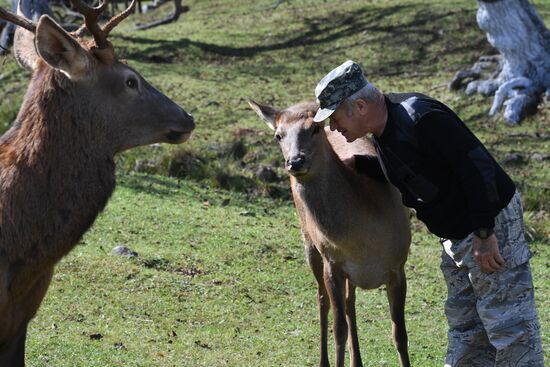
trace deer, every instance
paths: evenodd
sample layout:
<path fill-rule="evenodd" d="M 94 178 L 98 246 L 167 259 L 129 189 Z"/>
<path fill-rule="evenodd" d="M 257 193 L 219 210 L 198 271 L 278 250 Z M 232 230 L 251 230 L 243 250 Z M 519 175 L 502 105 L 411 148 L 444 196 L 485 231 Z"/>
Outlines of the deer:
<path fill-rule="evenodd" d="M 71 0 L 73 5 L 85 17 L 85 25 L 73 33 L 68 33 L 50 17 L 44 15 L 36 22 L 26 19 L 19 10 L 15 14 L 0 8 L 0 17 L 17 25 L 14 52 L 20 65 L 32 71 L 31 79 L 16 119 L 9 130 L 0 137 L 0 366 L 19 367 L 25 365 L 25 345 L 28 323 L 36 314 L 50 284 L 55 264 L 75 246 L 105 206 L 115 187 L 115 155 L 133 147 L 157 143 L 183 143 L 189 138 L 195 126 L 194 118 L 173 101 L 149 84 L 139 73 L 117 58 L 107 35 L 134 9 L 135 1 L 125 10 L 101 26 L 97 20 L 108 4 L 102 1 L 98 7 L 90 7 L 81 0 Z M 86 28 L 94 39 L 83 39 L 82 33 Z"/>
<path fill-rule="evenodd" d="M 343 162 L 354 155 L 376 155 L 373 145 L 367 137 L 348 143 L 342 135 L 312 120 L 319 106 L 314 102 L 303 102 L 282 110 L 250 100 L 249 105 L 275 134 L 284 157 L 286 169 L 290 175 L 291 192 L 300 223 L 306 258 L 316 280 L 318 312 L 320 323 L 320 367 L 329 367 L 327 344 L 328 312 L 332 309 L 336 367 L 343 367 L 345 362 L 345 348 L 348 341 L 351 367 L 362 367 L 356 323 L 355 288 L 372 289 L 385 285 L 392 323 L 392 337 L 402 367 L 410 366 L 404 312 L 406 293 L 406 281 L 404 269 L 411 241 L 409 217 L 397 189 L 384 180 L 377 179 L 358 173 Z"/>

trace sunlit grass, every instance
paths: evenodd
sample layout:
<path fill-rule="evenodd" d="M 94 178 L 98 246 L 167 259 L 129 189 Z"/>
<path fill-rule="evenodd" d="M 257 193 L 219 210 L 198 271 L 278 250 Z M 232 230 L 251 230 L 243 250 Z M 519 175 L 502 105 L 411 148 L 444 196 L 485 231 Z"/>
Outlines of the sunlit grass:
<path fill-rule="evenodd" d="M 279 150 L 266 127 L 245 103 L 250 98 L 282 107 L 313 98 L 316 82 L 335 66 L 350 58 L 361 64 L 369 80 L 385 91 L 416 91 L 434 96 L 455 109 L 501 163 L 511 151 L 523 154 L 524 163 L 503 165 L 521 189 L 526 209 L 526 223 L 534 256 L 532 262 L 545 351 L 550 350 L 550 276 L 549 249 L 550 171 L 548 160 L 533 160 L 534 153 L 549 154 L 550 114 L 547 102 L 541 102 L 538 113 L 516 127 L 486 116 L 493 99 L 450 92 L 445 87 L 456 71 L 470 67 L 480 55 L 493 53 L 475 22 L 476 3 L 469 0 L 435 2 L 406 0 L 392 1 L 350 1 L 286 0 L 276 9 L 270 8 L 276 1 L 185 1 L 192 8 L 178 22 L 144 32 L 133 31 L 133 23 L 159 18 L 171 11 L 171 3 L 149 15 L 132 17 L 113 32 L 112 40 L 120 57 L 196 117 L 198 128 L 190 141 L 181 146 L 142 147 L 118 156 L 119 185 L 109 205 L 79 246 L 58 265 L 50 290 L 29 330 L 28 361 L 29 366 L 312 366 L 318 363 L 318 331 L 314 281 L 304 260 L 301 239 Z M 414 239 L 407 268 L 408 286 L 407 318 L 412 362 L 417 366 L 441 366 L 446 347 L 446 322 L 442 311 L 446 289 L 439 268 L 440 244 L 415 221 Z M 358 293 L 358 321 L 365 366 L 396 366 L 398 361 L 391 340 L 387 303 L 382 289 Z M 5 130 L 16 117 L 29 77 L 11 57 L 0 60 L 0 131 Z M 254 177 L 254 168 L 262 164 L 272 167 L 281 179 L 267 184 Z M 122 243 L 140 254 L 135 260 L 108 256 L 111 248 Z M 548 25 L 550 18 L 550 3 L 540 0 L 533 3 Z M 153 175 L 133 174 L 137 161 L 148 162 L 137 166 Z"/>

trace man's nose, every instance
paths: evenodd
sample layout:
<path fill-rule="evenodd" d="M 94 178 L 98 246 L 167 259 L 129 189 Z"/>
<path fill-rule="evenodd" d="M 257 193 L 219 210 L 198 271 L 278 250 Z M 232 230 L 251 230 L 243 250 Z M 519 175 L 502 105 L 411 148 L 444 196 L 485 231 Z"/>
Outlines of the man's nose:
<path fill-rule="evenodd" d="M 329 122 L 329 126 L 331 131 L 335 131 L 336 129 L 336 125 L 331 119 Z"/>

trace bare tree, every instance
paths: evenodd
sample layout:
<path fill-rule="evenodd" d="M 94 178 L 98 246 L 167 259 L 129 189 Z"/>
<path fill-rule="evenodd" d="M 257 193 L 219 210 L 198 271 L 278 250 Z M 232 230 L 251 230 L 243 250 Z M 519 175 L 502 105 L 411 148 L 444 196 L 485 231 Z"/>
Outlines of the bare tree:
<path fill-rule="evenodd" d="M 546 93 L 546 98 L 550 100 L 550 32 L 532 5 L 526 0 L 478 0 L 477 22 L 480 28 L 487 33 L 487 38 L 490 44 L 501 53 L 495 56 L 483 57 L 469 70 L 458 72 L 450 83 L 448 88 L 456 90 L 466 84 L 466 94 L 470 95 L 478 92 L 484 95 L 495 95 L 489 115 L 495 115 L 504 106 L 504 118 L 510 123 L 518 123 L 528 114 L 534 112 L 542 94 Z"/>
<path fill-rule="evenodd" d="M 175 22 L 179 19 L 180 15 L 190 10 L 189 6 L 182 6 L 181 0 L 174 0 L 174 12 L 168 16 L 162 19 L 149 23 L 136 25 L 136 30 L 144 30 L 170 23 Z M 164 1 L 159 1 L 157 6 L 161 6 Z M 156 3 L 156 1 L 153 2 Z"/>
<path fill-rule="evenodd" d="M 20 12 L 27 18 L 37 21 L 41 15 L 46 14 L 53 17 L 52 11 L 50 8 L 48 0 L 22 0 L 20 3 Z M 6 54 L 9 52 L 9 48 L 12 43 L 15 30 L 15 24 L 7 22 L 2 30 L 0 34 L 0 55 Z M 12 11 L 17 13 L 19 1 L 17 0 L 12 0 Z"/>

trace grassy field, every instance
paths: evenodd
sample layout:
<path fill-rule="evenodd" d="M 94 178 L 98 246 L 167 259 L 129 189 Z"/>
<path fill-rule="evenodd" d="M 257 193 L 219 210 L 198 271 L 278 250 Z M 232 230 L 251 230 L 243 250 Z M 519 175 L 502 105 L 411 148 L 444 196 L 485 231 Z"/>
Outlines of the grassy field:
<path fill-rule="evenodd" d="M 347 58 L 360 62 L 368 78 L 384 91 L 418 91 L 434 96 L 453 107 L 501 162 L 509 153 L 522 153 L 523 162 L 504 165 L 523 193 L 533 258 L 532 263 L 545 355 L 550 358 L 550 161 L 531 159 L 534 153 L 550 154 L 550 110 L 547 102 L 541 102 L 538 113 L 516 127 L 486 116 L 493 99 L 450 92 L 444 87 L 457 70 L 468 68 L 479 56 L 493 52 L 475 22 L 476 2 L 468 0 L 433 2 L 413 0 L 353 1 L 288 0 L 273 10 L 274 0 L 249 1 L 195 0 L 184 3 L 192 8 L 176 23 L 143 32 L 134 32 L 132 22 L 151 20 L 151 16 L 136 16 L 113 32 L 112 40 L 120 55 L 153 84 L 197 117 L 197 128 L 192 140 L 181 146 L 142 147 L 118 156 L 118 187 L 107 208 L 74 251 L 60 263 L 42 307 L 29 329 L 27 364 L 34 367 L 121 366 L 315 366 L 318 362 L 318 330 L 314 280 L 304 259 L 300 235 L 279 150 L 266 127 L 245 103 L 250 98 L 283 107 L 313 97 L 313 90 L 320 77 Z M 407 317 L 412 363 L 416 366 L 441 366 L 446 348 L 446 322 L 442 311 L 446 290 L 439 267 L 440 244 L 415 220 L 413 243 L 407 267 L 408 283 Z M 365 366 L 396 366 L 398 361 L 390 340 L 391 328 L 383 289 L 358 292 L 358 325 Z M 0 130 L 5 130 L 16 116 L 29 76 L 9 57 L 0 60 Z M 139 256 L 131 259 L 109 256 L 110 249 L 123 244 L 138 252 Z M 272 182 L 263 182 L 253 174 L 261 165 L 272 167 L 278 177 Z M 550 24 L 550 2 L 533 1 L 540 15 Z M 158 18 L 171 11 L 169 3 L 153 15 Z"/>

